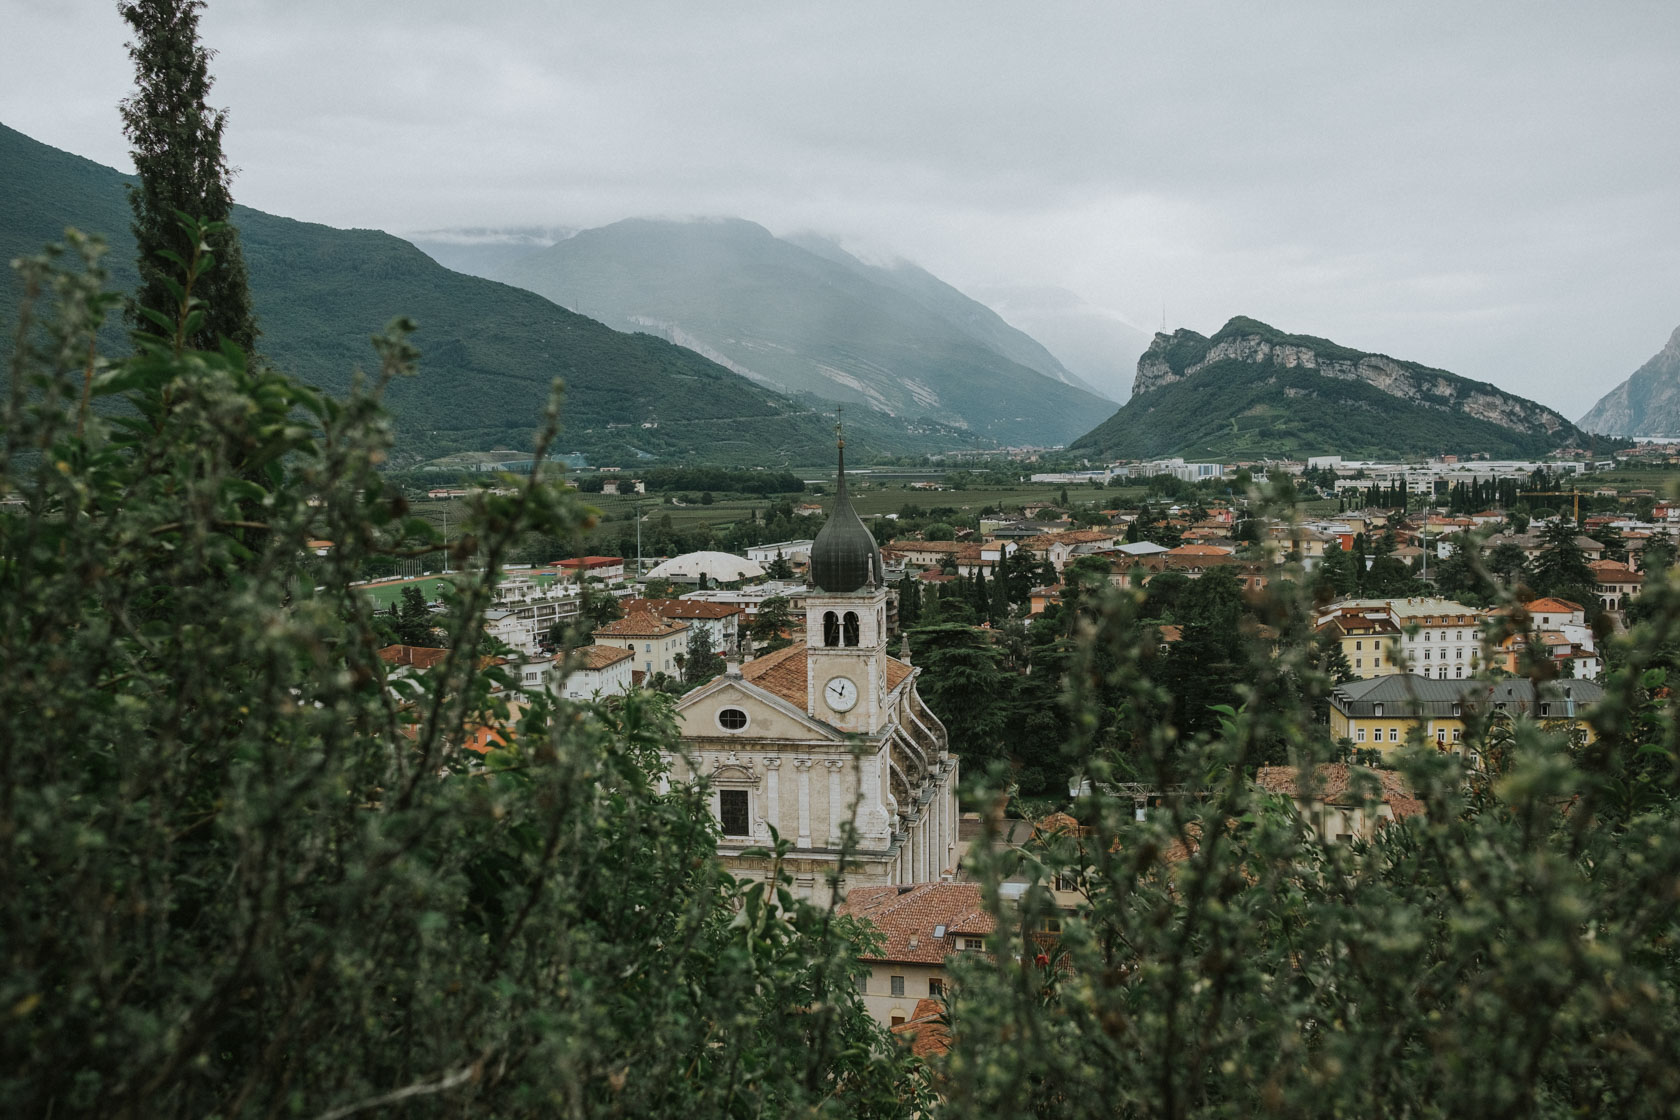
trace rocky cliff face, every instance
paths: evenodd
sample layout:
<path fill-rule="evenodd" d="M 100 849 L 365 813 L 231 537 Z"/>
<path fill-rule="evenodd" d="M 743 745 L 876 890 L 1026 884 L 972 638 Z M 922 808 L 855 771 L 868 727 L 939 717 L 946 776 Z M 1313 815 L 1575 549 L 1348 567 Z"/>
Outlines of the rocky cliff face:
<path fill-rule="evenodd" d="M 1676 328 L 1665 347 L 1625 381 L 1605 395 L 1579 422 L 1579 426 L 1590 431 L 1619 436 L 1666 436 L 1680 434 L 1680 328 Z"/>
<path fill-rule="evenodd" d="M 1390 396 L 1426 408 L 1460 413 L 1516 431 L 1558 435 L 1570 427 L 1567 418 L 1544 406 L 1454 374 L 1376 354 L 1361 353 L 1307 336 L 1285 336 L 1256 321 L 1235 318 L 1210 339 L 1182 328 L 1171 335 L 1157 333 L 1148 351 L 1140 358 L 1132 396 L 1192 378 L 1209 367 L 1231 364 L 1313 370 L 1326 378 L 1362 382 Z"/>

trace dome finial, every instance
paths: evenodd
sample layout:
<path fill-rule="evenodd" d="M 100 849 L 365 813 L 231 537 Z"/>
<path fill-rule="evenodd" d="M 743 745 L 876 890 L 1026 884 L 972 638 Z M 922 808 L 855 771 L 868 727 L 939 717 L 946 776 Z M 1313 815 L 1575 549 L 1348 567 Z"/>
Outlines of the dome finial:
<path fill-rule="evenodd" d="M 841 410 L 836 408 L 837 469 L 835 502 L 829 517 L 817 535 L 812 547 L 808 569 L 812 584 L 823 591 L 851 593 L 865 586 L 884 585 L 884 572 L 878 546 L 850 503 L 844 464 L 844 443 Z"/>

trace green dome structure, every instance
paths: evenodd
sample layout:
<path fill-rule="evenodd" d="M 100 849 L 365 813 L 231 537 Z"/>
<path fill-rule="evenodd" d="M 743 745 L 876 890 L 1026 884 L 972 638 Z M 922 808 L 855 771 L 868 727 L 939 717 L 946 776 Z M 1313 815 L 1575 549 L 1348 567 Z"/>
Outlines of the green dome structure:
<path fill-rule="evenodd" d="M 882 586 L 885 581 L 883 564 L 877 543 L 852 506 L 848 496 L 844 466 L 844 440 L 840 437 L 837 441 L 838 461 L 837 493 L 835 503 L 825 524 L 816 537 L 810 553 L 809 576 L 813 586 L 827 593 L 846 593 Z"/>

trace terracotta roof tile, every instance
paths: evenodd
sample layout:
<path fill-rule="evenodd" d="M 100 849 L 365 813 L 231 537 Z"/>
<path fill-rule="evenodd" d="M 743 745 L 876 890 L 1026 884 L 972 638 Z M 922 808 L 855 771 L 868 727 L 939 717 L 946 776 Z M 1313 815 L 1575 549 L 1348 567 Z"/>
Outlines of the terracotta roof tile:
<path fill-rule="evenodd" d="M 577 661 L 577 667 L 590 670 L 600 670 L 618 662 L 633 657 L 633 652 L 625 647 L 597 645 L 593 644 L 576 648 L 567 653 L 556 654 L 554 661 L 559 664 Z"/>
<path fill-rule="evenodd" d="M 744 663 L 741 667 L 742 678 L 803 709 L 807 700 L 807 648 L 802 645 L 795 645 Z M 887 688 L 889 692 L 899 686 L 913 671 L 912 667 L 892 657 L 886 657 Z"/>
<path fill-rule="evenodd" d="M 837 912 L 869 919 L 886 938 L 879 952 L 868 958 L 907 963 L 939 964 L 953 951 L 959 951 L 958 937 L 983 937 L 993 932 L 993 918 L 982 909 L 979 884 L 938 882 L 904 887 L 894 886 L 859 888 L 851 890 Z M 945 925 L 945 937 L 934 938 L 934 930 Z"/>
<path fill-rule="evenodd" d="M 448 655 L 449 650 L 400 644 L 383 647 L 378 652 L 379 657 L 389 664 L 399 666 L 408 666 L 421 669 L 428 669 L 440 662 Z"/>
<path fill-rule="evenodd" d="M 1295 798 L 1307 792 L 1326 805 L 1353 805 L 1357 800 L 1351 790 L 1354 771 L 1358 771 L 1375 777 L 1379 784 L 1377 800 L 1389 804 L 1396 818 L 1400 819 L 1423 812 L 1423 803 L 1414 796 L 1404 777 L 1396 771 L 1352 766 L 1346 763 L 1321 763 L 1314 768 L 1307 791 L 1301 791 L 1301 771 L 1295 766 L 1261 766 L 1256 773 L 1256 784 L 1265 791 Z"/>
<path fill-rule="evenodd" d="M 1530 614 L 1539 613 L 1569 613 L 1583 610 L 1582 605 L 1570 601 L 1557 598 L 1542 598 L 1528 602 L 1524 607 Z"/>
<path fill-rule="evenodd" d="M 667 621 L 646 610 L 628 612 L 624 617 L 613 621 L 593 631 L 594 636 L 635 637 L 663 637 L 688 628 L 687 623 Z"/>
<path fill-rule="evenodd" d="M 918 1001 L 910 1019 L 891 1028 L 891 1033 L 908 1044 L 913 1055 L 920 1058 L 939 1056 L 948 1052 L 951 1044 L 949 1028 L 942 1020 L 943 1008 L 939 1000 L 924 997 Z"/>
<path fill-rule="evenodd" d="M 622 604 L 626 614 L 642 610 L 668 620 L 698 619 L 703 620 L 720 619 L 745 613 L 741 606 L 722 602 L 682 599 L 629 599 Z"/>
<path fill-rule="evenodd" d="M 803 709 L 807 700 L 806 648 L 797 644 L 741 664 L 741 672 L 744 679 Z"/>

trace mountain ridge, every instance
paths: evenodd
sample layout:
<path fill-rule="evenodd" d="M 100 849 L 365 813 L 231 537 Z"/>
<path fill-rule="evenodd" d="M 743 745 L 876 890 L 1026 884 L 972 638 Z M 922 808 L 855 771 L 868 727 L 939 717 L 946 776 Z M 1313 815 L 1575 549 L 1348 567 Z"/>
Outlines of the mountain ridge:
<path fill-rule="evenodd" d="M 1582 428 L 1612 436 L 1672 436 L 1680 434 L 1680 327 L 1676 327 L 1665 346 L 1626 379 L 1603 396 L 1578 422 Z"/>
<path fill-rule="evenodd" d="M 890 414 L 949 423 L 1007 444 L 1061 444 L 1084 428 L 1092 411 L 1105 411 L 1113 403 L 1070 382 L 1075 379 L 1043 347 L 929 273 L 907 272 L 890 275 L 830 244 L 821 252 L 775 236 L 756 223 L 734 218 L 681 222 L 636 217 L 589 230 L 506 262 L 495 275 L 616 326 L 654 331 L 698 345 L 769 388 L 876 407 Z M 1054 378 L 998 351 L 1004 337 L 1020 357 L 1058 369 Z"/>
<path fill-rule="evenodd" d="M 1141 458 L 1178 454 L 1219 456 L 1325 454 L 1388 456 L 1453 452 L 1533 456 L 1569 444 L 1586 444 L 1588 437 L 1562 415 L 1535 402 L 1441 369 L 1353 348 L 1315 336 L 1286 333 L 1252 318 L 1237 315 L 1210 337 L 1187 329 L 1157 334 L 1139 361 L 1131 400 L 1105 422 L 1075 441 L 1069 447 Z"/>

